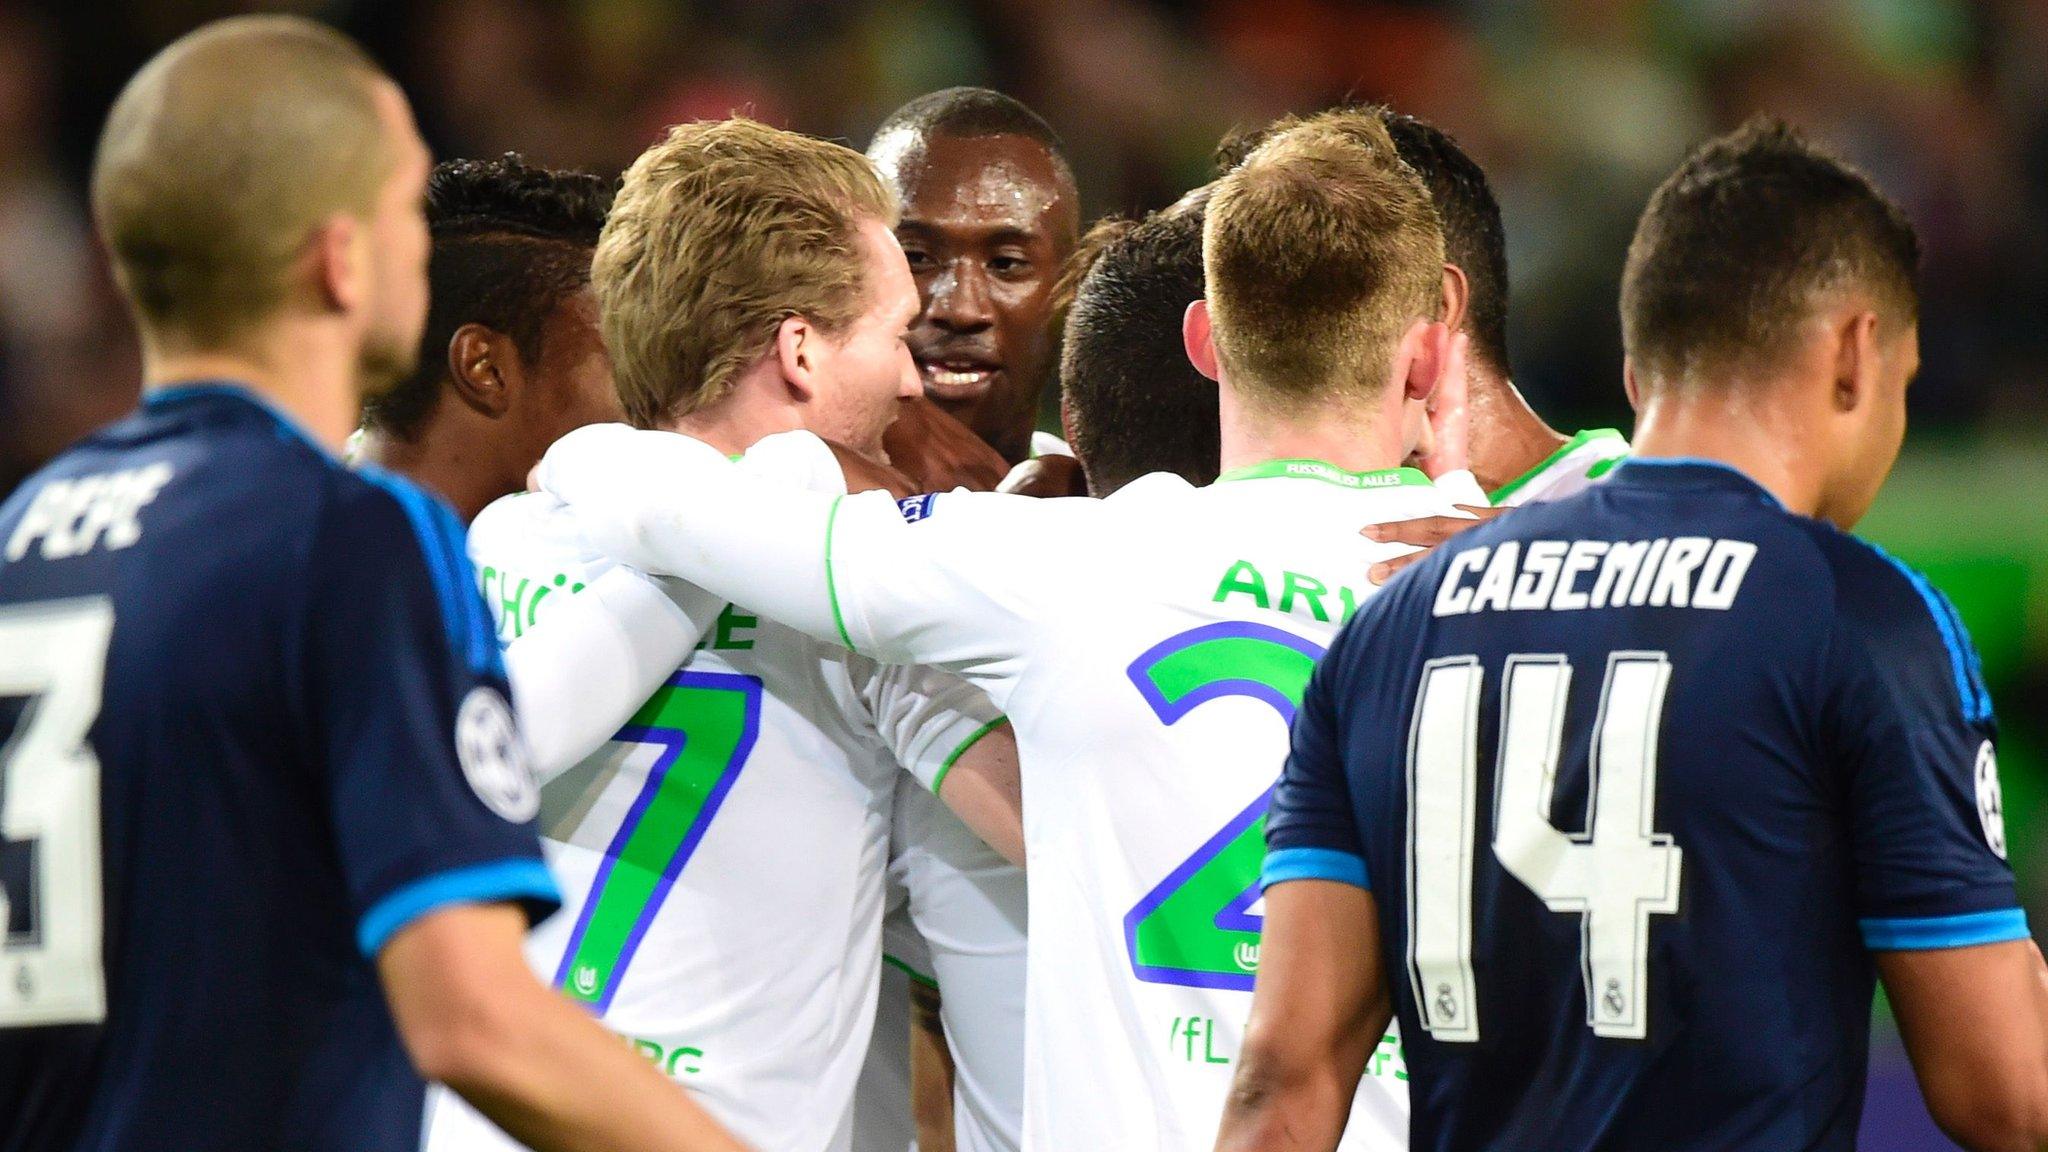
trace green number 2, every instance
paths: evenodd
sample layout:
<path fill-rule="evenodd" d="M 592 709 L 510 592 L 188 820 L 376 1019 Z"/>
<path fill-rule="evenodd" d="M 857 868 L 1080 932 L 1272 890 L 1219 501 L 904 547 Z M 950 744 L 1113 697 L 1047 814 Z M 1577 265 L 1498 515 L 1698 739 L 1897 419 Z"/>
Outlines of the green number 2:
<path fill-rule="evenodd" d="M 1265 816 L 1272 792 L 1270 786 L 1142 898 L 1125 916 L 1126 942 L 1134 972 L 1141 981 L 1197 987 L 1251 990 L 1256 970 L 1262 917 L 1252 914 L 1264 849 Z M 1171 726 L 1204 702 L 1234 695 L 1270 703 L 1284 723 L 1291 723 L 1323 647 L 1281 629 L 1252 623 L 1228 622 L 1204 626 L 1176 635 L 1147 651 L 1129 666 L 1128 675 L 1163 723 Z"/>

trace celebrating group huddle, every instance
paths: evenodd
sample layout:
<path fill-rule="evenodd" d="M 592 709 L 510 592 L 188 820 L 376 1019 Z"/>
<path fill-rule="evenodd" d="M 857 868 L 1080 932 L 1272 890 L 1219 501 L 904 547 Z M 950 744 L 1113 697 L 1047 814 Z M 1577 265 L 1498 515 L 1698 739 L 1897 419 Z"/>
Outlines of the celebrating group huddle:
<path fill-rule="evenodd" d="M 150 392 L 141 412 L 73 449 L 1 508 L 0 670 L 56 700 L 91 679 L 91 706 L 1 767 L 0 791 L 75 816 L 94 760 L 92 930 L 42 932 L 35 978 L 78 994 L 53 1008 L 21 978 L 0 1000 L 0 1148 L 626 1148 L 902 1152 L 919 1140 L 971 1149 L 1852 1149 L 1861 1108 L 1873 981 L 1882 976 L 1937 1119 L 1970 1148 L 2048 1148 L 2048 979 L 2005 865 L 1991 705 L 1954 609 L 1918 574 L 1849 535 L 1893 465 L 1917 357 L 1914 231 L 1865 176 L 1766 120 L 1701 145 L 1650 199 L 1627 257 L 1621 306 L 1635 432 L 1553 433 L 1507 379 L 1505 241 L 1484 173 L 1436 127 L 1378 106 L 1292 117 L 1220 148 L 1218 177 L 1157 214 L 1080 231 L 1073 177 L 1050 127 L 998 92 L 951 88 L 889 117 L 866 153 L 740 118 L 675 126 L 608 189 L 509 159 L 427 167 L 399 95 L 337 36 L 292 20 L 216 24 L 165 51 L 117 104 L 95 173 L 99 220 L 145 332 Z M 199 280 L 157 230 L 183 121 L 266 98 L 212 79 L 254 58 L 261 83 L 339 105 L 353 84 L 398 152 L 370 211 L 344 199 L 304 217 L 286 293 L 226 325 L 185 302 Z M 161 981 L 229 954 L 254 1005 L 195 1023 Z M 212 642 L 203 692 L 131 670 Z M 167 883 L 214 906 L 185 928 L 153 912 Z M 1033 430 L 1043 388 L 1057 380 L 1064 441 Z M 304 141 L 251 130 L 229 142 L 255 158 Z M 425 247 L 394 223 L 425 189 Z M 34 914 L 85 906 L 81 872 Z M 354 468 L 337 459 L 362 404 Z M 938 1093 L 952 1126 L 917 1123 Z"/>

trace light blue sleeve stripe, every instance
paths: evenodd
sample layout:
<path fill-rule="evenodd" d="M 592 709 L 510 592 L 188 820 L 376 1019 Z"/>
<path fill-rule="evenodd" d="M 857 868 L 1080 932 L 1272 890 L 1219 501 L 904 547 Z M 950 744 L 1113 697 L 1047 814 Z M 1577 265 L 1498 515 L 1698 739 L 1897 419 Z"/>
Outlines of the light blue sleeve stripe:
<path fill-rule="evenodd" d="M 360 468 L 357 473 L 392 494 L 404 511 L 424 554 L 450 641 L 473 670 L 480 672 L 496 671 L 503 667 L 494 629 L 489 623 L 452 513 L 431 496 L 404 478 L 373 467 Z"/>
<path fill-rule="evenodd" d="M 394 891 L 370 908 L 358 924 L 357 942 L 364 955 L 373 958 L 397 931 L 428 913 L 450 905 L 500 902 L 523 898 L 560 903 L 562 894 L 542 860 L 526 857 L 514 857 L 444 871 L 413 882 Z"/>
<path fill-rule="evenodd" d="M 1860 919 L 1858 925 L 1867 948 L 1881 951 L 1943 949 L 2002 942 L 2028 938 L 2029 932 L 2024 911 L 2018 907 L 1984 912 L 1931 918 Z"/>
<path fill-rule="evenodd" d="M 1370 890 L 1366 865 L 1362 858 L 1352 853 L 1326 848 L 1300 847 L 1270 851 L 1265 858 L 1260 881 L 1262 890 L 1282 882 L 1305 879 L 1322 879 L 1344 883 Z"/>
<path fill-rule="evenodd" d="M 1943 595 L 1921 574 L 1883 549 L 1866 541 L 1867 545 L 1901 574 L 1915 590 L 1930 613 L 1946 648 L 1965 721 L 1974 723 L 1989 720 L 1992 710 L 1988 691 L 1981 683 L 1978 658 L 1959 617 Z"/>

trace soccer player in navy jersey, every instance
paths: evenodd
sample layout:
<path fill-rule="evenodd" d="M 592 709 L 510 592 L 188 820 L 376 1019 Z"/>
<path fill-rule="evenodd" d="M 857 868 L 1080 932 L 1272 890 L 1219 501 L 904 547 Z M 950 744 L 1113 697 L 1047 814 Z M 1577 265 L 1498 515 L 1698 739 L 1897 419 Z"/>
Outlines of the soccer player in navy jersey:
<path fill-rule="evenodd" d="M 425 312 L 427 235 L 421 205 L 429 161 L 401 92 L 345 37 L 296 18 L 253 17 L 212 24 L 173 44 L 136 74 L 110 113 L 93 170 L 96 218 L 143 337 L 146 396 L 140 411 L 68 450 L 0 508 L 0 1150 L 34 1152 L 80 1149 L 389 1150 L 417 1147 L 425 1075 L 448 1082 L 537 1149 L 729 1149 L 739 1147 L 646 1063 L 530 975 L 519 950 L 526 926 L 558 903 L 532 824 L 537 804 L 492 633 L 447 506 L 395 476 L 347 471 L 335 456 L 369 392 L 408 371 Z"/>
<path fill-rule="evenodd" d="M 1310 684 L 1268 826 L 1265 932 L 1252 1019 L 1218 1148 L 1332 1149 L 1361 1068 L 1391 1014 L 1400 1020 L 1412 1082 L 1412 1148 L 1438 1152 L 1478 1149 L 1852 1149 L 1861 1110 L 1873 985 L 1882 978 L 1935 1119 L 1970 1149 L 2048 1148 L 2048 973 L 2018 905 L 2005 855 L 1991 703 L 1956 612 L 1923 577 L 1845 532 L 1868 508 L 1895 459 L 1905 427 L 1904 391 L 1918 364 L 1913 229 L 1867 180 L 1778 123 L 1761 121 L 1700 147 L 1650 200 L 1629 252 L 1621 304 L 1638 456 L 1588 492 L 1471 529 L 1396 579 L 1340 635 Z"/>

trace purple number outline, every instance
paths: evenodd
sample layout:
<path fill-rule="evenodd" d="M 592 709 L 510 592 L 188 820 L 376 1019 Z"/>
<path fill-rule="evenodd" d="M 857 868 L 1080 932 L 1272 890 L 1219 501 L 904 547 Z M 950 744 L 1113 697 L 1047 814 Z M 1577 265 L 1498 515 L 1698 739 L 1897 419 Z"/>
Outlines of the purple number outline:
<path fill-rule="evenodd" d="M 590 1004 L 601 1017 L 608 1009 L 625 972 L 679 874 L 694 853 L 745 765 L 759 734 L 764 688 L 759 677 L 734 673 L 681 671 L 671 676 L 663 686 L 739 692 L 746 701 L 741 736 L 728 763 L 730 769 L 721 773 L 677 851 L 672 855 L 627 936 L 598 999 Z M 605 852 L 566 947 L 553 984 L 563 988 L 610 872 L 690 738 L 684 730 L 628 724 L 612 738 L 618 741 L 654 744 L 663 749 L 648 772 L 647 778 Z"/>
<path fill-rule="evenodd" d="M 1173 636 L 1141 654 L 1126 670 L 1129 677 L 1163 724 L 1170 726 L 1207 701 L 1232 696 L 1255 698 L 1271 705 L 1291 728 L 1297 710 L 1294 702 L 1268 684 L 1253 679 L 1226 679 L 1207 682 L 1177 699 L 1169 700 L 1150 678 L 1152 668 L 1176 653 L 1214 640 L 1253 639 L 1276 643 L 1318 660 L 1327 650 L 1311 641 L 1273 626 L 1233 621 L 1202 626 Z M 1123 919 L 1128 954 L 1135 974 L 1141 981 L 1192 987 L 1252 991 L 1255 978 L 1252 974 L 1210 972 L 1140 964 L 1137 958 L 1137 926 L 1175 891 L 1266 811 L 1273 792 L 1271 786 L 1144 896 Z M 1247 913 L 1259 894 L 1256 880 L 1249 888 L 1218 911 L 1214 923 L 1224 930 L 1258 931 L 1263 921 Z"/>

